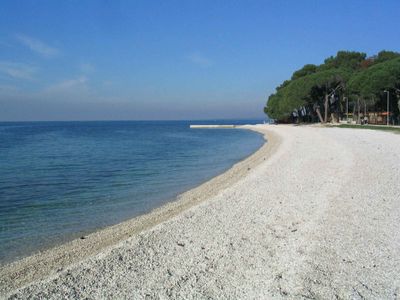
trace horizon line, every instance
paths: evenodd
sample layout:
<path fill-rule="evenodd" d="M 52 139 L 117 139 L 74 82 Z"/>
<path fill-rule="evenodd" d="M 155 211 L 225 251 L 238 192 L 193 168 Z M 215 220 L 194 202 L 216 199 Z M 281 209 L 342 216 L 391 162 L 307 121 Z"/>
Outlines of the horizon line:
<path fill-rule="evenodd" d="M 218 121 L 251 120 L 262 120 L 268 118 L 268 116 L 263 117 L 265 118 L 260 117 L 240 118 L 211 118 L 179 119 L 104 119 L 82 120 L 27 120 L 0 120 L 0 123 L 14 123 L 18 122 L 18 123 L 41 122 L 129 122 L 133 121 L 140 122 L 163 122 L 186 121 Z"/>

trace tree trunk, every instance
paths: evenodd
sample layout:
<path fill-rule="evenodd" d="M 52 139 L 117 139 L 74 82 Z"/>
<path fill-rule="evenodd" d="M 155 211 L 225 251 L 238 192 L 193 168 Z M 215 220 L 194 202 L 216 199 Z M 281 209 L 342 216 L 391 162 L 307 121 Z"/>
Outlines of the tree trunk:
<path fill-rule="evenodd" d="M 324 121 L 321 114 L 319 107 L 316 109 L 316 111 L 318 116 L 321 123 L 324 123 Z"/>
<path fill-rule="evenodd" d="M 331 123 L 338 123 L 339 118 L 337 116 L 335 112 L 334 112 L 332 113 L 331 114 Z"/>
<path fill-rule="evenodd" d="M 325 108 L 324 123 L 327 123 L 328 119 L 328 108 L 329 98 L 327 93 L 325 96 L 325 105 L 324 103 Z"/>

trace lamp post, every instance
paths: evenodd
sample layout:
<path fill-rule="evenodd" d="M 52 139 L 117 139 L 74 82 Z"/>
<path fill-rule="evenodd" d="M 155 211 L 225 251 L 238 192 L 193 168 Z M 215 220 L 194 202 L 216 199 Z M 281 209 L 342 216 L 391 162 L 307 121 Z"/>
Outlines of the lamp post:
<path fill-rule="evenodd" d="M 348 113 L 349 115 L 348 110 L 348 97 L 344 97 L 346 100 L 346 123 L 348 123 Z"/>
<path fill-rule="evenodd" d="M 389 126 L 389 114 L 390 116 L 389 111 L 389 92 L 388 90 L 384 90 L 385 93 L 387 93 L 387 126 Z"/>

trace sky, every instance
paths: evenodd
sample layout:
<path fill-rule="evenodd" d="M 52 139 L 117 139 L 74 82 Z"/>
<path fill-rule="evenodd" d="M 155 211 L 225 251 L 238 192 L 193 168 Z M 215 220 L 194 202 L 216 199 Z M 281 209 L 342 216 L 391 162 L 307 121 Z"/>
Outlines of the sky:
<path fill-rule="evenodd" d="M 361 51 L 371 55 L 383 50 L 400 51 L 400 0 L 367 1 L 284 0 L 266 1 L 189 1 L 113 1 L 68 0 L 64 1 L 24 0 L 2 0 L 0 6 L 0 121 L 67 120 L 140 120 L 264 118 L 263 108 L 268 97 L 282 81 L 289 78 L 294 71 L 309 63 L 319 64 L 339 50 Z"/>

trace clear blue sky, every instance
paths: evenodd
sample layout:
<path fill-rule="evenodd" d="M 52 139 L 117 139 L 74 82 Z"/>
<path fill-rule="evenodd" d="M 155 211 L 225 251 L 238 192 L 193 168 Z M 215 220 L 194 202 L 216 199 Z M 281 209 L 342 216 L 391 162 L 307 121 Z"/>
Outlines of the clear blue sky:
<path fill-rule="evenodd" d="M 100 1 L 80 1 L 2 0 L 0 7 L 0 120 L 54 120 L 165 119 L 263 118 L 262 108 L 268 96 L 279 83 L 291 76 L 292 72 L 307 63 L 321 64 L 324 59 L 342 49 L 362 51 L 372 55 L 383 49 L 400 51 L 400 1 L 310 1 Z"/>

